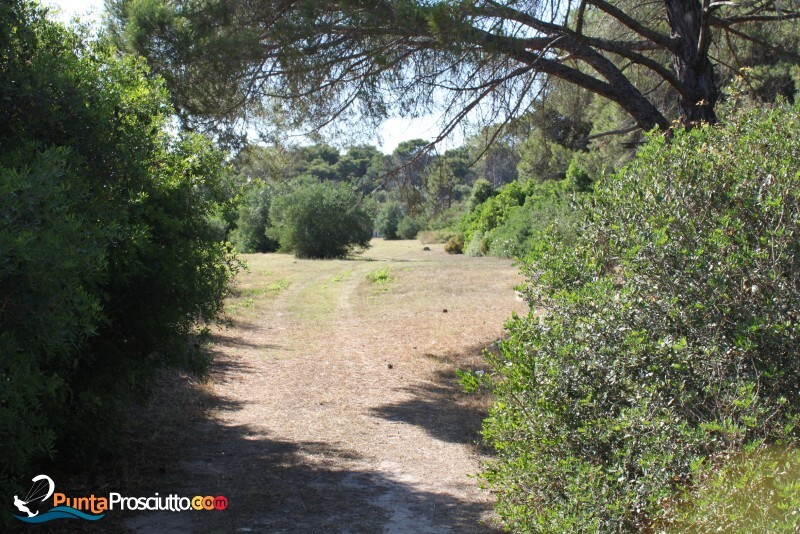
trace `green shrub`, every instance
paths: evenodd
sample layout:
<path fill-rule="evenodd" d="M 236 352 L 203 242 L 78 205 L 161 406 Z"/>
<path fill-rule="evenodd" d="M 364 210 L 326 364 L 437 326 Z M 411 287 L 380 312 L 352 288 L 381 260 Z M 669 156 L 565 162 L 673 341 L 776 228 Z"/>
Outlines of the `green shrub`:
<path fill-rule="evenodd" d="M 565 180 L 560 181 L 546 181 L 539 184 L 531 184 L 530 192 L 522 206 L 512 207 L 504 221 L 487 235 L 488 247 L 488 255 L 511 258 L 524 258 L 542 245 L 542 241 L 555 239 L 566 246 L 573 244 L 580 233 L 580 222 L 579 205 L 572 200 L 575 193 L 572 189 L 572 184 Z"/>
<path fill-rule="evenodd" d="M 488 241 L 482 232 L 475 232 L 472 236 L 470 240 L 463 249 L 464 254 L 468 256 L 475 257 L 485 256 L 488 252 Z"/>
<path fill-rule="evenodd" d="M 0 307 L 0 449 L 4 450 L 0 466 L 3 498 L 57 453 L 61 463 L 92 460 L 97 453 L 110 450 L 123 408 L 132 395 L 143 392 L 156 368 L 165 365 L 189 365 L 188 336 L 199 322 L 212 320 L 220 314 L 229 279 L 238 264 L 219 240 L 219 232 L 212 222 L 225 177 L 222 155 L 200 136 L 170 136 L 168 95 L 138 59 L 122 58 L 45 19 L 36 4 L 15 0 L 0 5 L 0 83 L 4 97 L 0 101 Z"/>
<path fill-rule="evenodd" d="M 344 257 L 357 249 L 365 249 L 369 247 L 372 234 L 373 221 L 370 207 L 366 205 L 362 197 L 347 184 L 334 184 L 327 182 L 315 182 L 305 181 L 294 185 L 289 192 L 274 199 L 269 213 L 274 226 L 268 230 L 268 235 L 279 242 L 282 250 L 291 251 L 299 258 L 331 258 Z"/>
<path fill-rule="evenodd" d="M 459 228 L 464 237 L 464 243 L 470 243 L 475 233 L 487 234 L 504 223 L 514 208 L 522 205 L 534 186 L 533 182 L 522 184 L 518 182 L 511 182 L 498 190 L 495 195 L 490 197 L 470 211 L 466 212 L 459 223 Z"/>
<path fill-rule="evenodd" d="M 465 213 L 459 222 L 458 227 L 463 236 L 468 254 L 523 258 L 539 246 L 543 239 L 550 239 L 554 236 L 544 236 L 545 230 L 552 225 L 556 227 L 556 239 L 571 243 L 579 232 L 579 219 L 573 198 L 577 193 L 569 180 L 551 181 L 539 183 L 531 181 L 524 183 L 512 182 L 502 187 L 491 197 L 471 211 Z"/>
<path fill-rule="evenodd" d="M 474 182 L 468 203 L 468 211 L 472 211 L 477 207 L 496 194 L 495 190 L 490 182 L 484 178 L 479 178 Z"/>
<path fill-rule="evenodd" d="M 717 466 L 702 465 L 695 471 L 696 487 L 670 508 L 669 520 L 658 526 L 663 530 L 676 533 L 689 531 L 701 533 L 722 532 L 745 532 L 794 533 L 800 531 L 800 449 L 776 446 L 760 447 L 733 455 L 722 464 Z"/>
<path fill-rule="evenodd" d="M 570 163 L 566 173 L 566 179 L 572 189 L 578 192 L 587 192 L 591 190 L 593 181 L 591 175 L 580 164 L 577 158 L 573 158 Z"/>
<path fill-rule="evenodd" d="M 419 219 L 406 216 L 400 222 L 398 226 L 397 232 L 400 238 L 407 240 L 415 239 L 420 230 L 424 227 L 424 223 Z"/>
<path fill-rule="evenodd" d="M 382 205 L 377 215 L 375 224 L 378 235 L 388 240 L 392 240 L 400 238 L 398 231 L 399 225 L 404 216 L 403 207 L 399 202 L 391 201 Z"/>
<path fill-rule="evenodd" d="M 267 236 L 267 230 L 270 226 L 269 211 L 271 199 L 274 194 L 273 188 L 268 183 L 257 183 L 250 186 L 246 192 L 239 207 L 238 217 L 235 230 L 231 234 L 231 240 L 240 252 L 252 253 L 256 252 L 260 253 L 273 252 L 278 249 L 278 242 Z"/>
<path fill-rule="evenodd" d="M 0 308 L 0 376 L 4 385 L 0 389 L 0 434 L 4 451 L 0 472 L 3 489 L 28 478 L 32 464 L 54 453 L 59 415 L 66 415 L 59 405 L 67 401 L 72 374 L 69 369 L 76 347 L 83 346 L 96 332 L 102 318 L 99 289 L 103 281 L 106 257 L 105 241 L 111 233 L 91 218 L 79 215 L 78 207 L 88 192 L 68 170 L 69 150 L 50 148 L 40 153 L 21 151 L 20 155 L 0 164 L 0 211 L 5 221 L 0 234 L 0 294 L 3 304 Z"/>
<path fill-rule="evenodd" d="M 543 315 L 513 318 L 499 355 L 489 355 L 495 371 L 493 387 L 497 400 L 483 429 L 498 455 L 483 475 L 498 498 L 497 510 L 511 529 L 525 531 L 642 531 L 668 521 L 683 493 L 702 486 L 701 468 L 716 470 L 730 457 L 761 443 L 795 443 L 800 435 L 800 320 L 800 173 L 800 112 L 783 106 L 767 112 L 741 111 L 724 127 L 705 127 L 675 132 L 674 139 L 652 138 L 625 171 L 596 185 L 586 213 L 586 232 L 571 246 L 547 245 L 536 251 L 526 272 L 531 279 L 524 291 L 533 309 L 543 309 Z"/>

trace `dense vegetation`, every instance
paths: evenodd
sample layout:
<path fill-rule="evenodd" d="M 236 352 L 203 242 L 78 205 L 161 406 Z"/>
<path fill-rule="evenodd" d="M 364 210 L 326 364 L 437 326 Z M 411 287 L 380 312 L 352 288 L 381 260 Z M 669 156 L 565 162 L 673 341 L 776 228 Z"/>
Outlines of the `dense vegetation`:
<path fill-rule="evenodd" d="M 525 293 L 536 314 L 515 318 L 508 326 L 509 337 L 493 360 L 495 376 L 491 383 L 497 399 L 483 433 L 499 454 L 484 476 L 499 498 L 498 510 L 511 528 L 521 531 L 640 531 L 655 528 L 714 528 L 723 524 L 738 531 L 794 531 L 800 526 L 798 484 L 786 473 L 797 473 L 796 441 L 800 438 L 800 317 L 800 185 L 796 165 L 800 152 L 800 110 L 786 105 L 763 111 L 754 109 L 730 115 L 725 126 L 678 131 L 672 140 L 654 136 L 625 170 L 600 182 L 586 202 L 580 236 L 572 244 L 556 239 L 544 242 L 525 269 L 529 277 Z M 748 488 L 771 499 L 736 509 L 746 497 L 724 488 Z"/>
<path fill-rule="evenodd" d="M 291 251 L 299 258 L 340 258 L 346 256 L 356 249 L 369 247 L 369 243 L 372 236 L 372 209 L 370 205 L 362 201 L 359 194 L 346 184 L 332 184 L 328 182 L 309 181 L 296 183 L 288 193 L 280 196 L 271 204 L 270 214 L 273 224 L 268 231 L 268 235 L 274 237 L 279 243 L 282 250 Z"/>
<path fill-rule="evenodd" d="M 226 173 L 222 155 L 208 140 L 193 134 L 170 135 L 168 95 L 160 83 L 151 80 L 141 59 L 121 57 L 46 19 L 40 9 L 28 1 L 14 0 L 0 5 L 0 148 L 0 431 L 2 455 L 0 475 L 4 501 L 49 459 L 87 461 L 110 448 L 121 412 L 132 396 L 145 390 L 154 370 L 165 365 L 179 365 L 201 371 L 207 362 L 189 350 L 189 336 L 199 324 L 219 318 L 229 279 L 238 266 L 210 218 L 222 200 Z"/>

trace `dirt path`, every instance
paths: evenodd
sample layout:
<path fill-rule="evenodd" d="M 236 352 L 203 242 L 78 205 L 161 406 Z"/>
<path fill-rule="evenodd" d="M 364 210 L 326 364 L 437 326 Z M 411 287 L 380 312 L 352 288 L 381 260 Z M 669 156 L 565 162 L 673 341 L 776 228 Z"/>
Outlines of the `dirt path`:
<path fill-rule="evenodd" d="M 210 409 L 174 429 L 165 421 L 160 439 L 170 441 L 162 456 L 151 456 L 141 480 L 155 491 L 185 495 L 226 495 L 230 504 L 226 512 L 138 513 L 127 518 L 124 525 L 134 532 L 491 532 L 491 502 L 472 477 L 479 469 L 482 454 L 475 444 L 488 399 L 461 394 L 453 369 L 482 367 L 481 352 L 502 334 L 502 325 L 512 310 L 525 311 L 512 289 L 521 279 L 509 261 L 446 255 L 438 245 L 426 252 L 418 242 L 378 242 L 362 259 L 350 261 L 299 261 L 284 255 L 249 256 L 250 272 L 240 277 L 239 296 L 230 303 L 235 326 L 215 335 L 212 385 L 199 389 Z M 368 281 L 365 274 L 387 267 L 393 280 L 382 285 Z M 185 397 L 166 397 L 161 403 L 180 405 Z"/>

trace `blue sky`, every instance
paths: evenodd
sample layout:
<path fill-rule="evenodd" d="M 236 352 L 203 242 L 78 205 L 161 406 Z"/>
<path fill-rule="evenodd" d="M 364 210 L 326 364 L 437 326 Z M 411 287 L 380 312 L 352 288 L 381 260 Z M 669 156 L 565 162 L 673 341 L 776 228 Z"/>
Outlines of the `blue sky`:
<path fill-rule="evenodd" d="M 392 118 L 385 121 L 379 132 L 383 143 L 376 143 L 383 152 L 390 152 L 402 141 L 416 138 L 431 139 L 438 134 L 437 119 L 436 115 L 428 115 L 417 119 Z M 60 19 L 68 23 L 72 18 L 77 16 L 84 22 L 95 22 L 99 21 L 103 8 L 103 0 L 41 0 L 44 5 L 56 7 L 61 10 Z M 441 149 L 449 148 L 461 141 L 461 135 L 455 135 L 454 143 L 442 143 Z"/>

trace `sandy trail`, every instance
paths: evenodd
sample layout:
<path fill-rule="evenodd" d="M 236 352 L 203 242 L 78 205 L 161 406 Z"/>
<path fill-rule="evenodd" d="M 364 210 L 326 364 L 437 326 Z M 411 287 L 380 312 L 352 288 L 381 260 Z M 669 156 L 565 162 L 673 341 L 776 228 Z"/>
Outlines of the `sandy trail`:
<path fill-rule="evenodd" d="M 235 327 L 216 333 L 211 386 L 206 388 L 210 410 L 168 435 L 172 461 L 154 456 L 152 468 L 158 473 L 147 479 L 153 490 L 188 495 L 226 495 L 230 507 L 222 512 L 132 513 L 123 524 L 135 532 L 491 532 L 492 517 L 490 495 L 478 489 L 474 477 L 483 458 L 476 442 L 488 399 L 461 394 L 453 369 L 482 367 L 481 351 L 502 335 L 502 325 L 512 311 L 525 312 L 512 289 L 521 280 L 510 261 L 447 255 L 438 245 L 426 252 L 418 242 L 378 242 L 362 259 L 351 261 L 300 261 L 284 255 L 249 256 L 250 272 L 240 277 L 239 296 L 230 303 Z M 367 280 L 366 273 L 388 267 L 393 282 L 377 285 Z"/>

